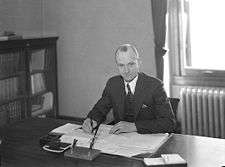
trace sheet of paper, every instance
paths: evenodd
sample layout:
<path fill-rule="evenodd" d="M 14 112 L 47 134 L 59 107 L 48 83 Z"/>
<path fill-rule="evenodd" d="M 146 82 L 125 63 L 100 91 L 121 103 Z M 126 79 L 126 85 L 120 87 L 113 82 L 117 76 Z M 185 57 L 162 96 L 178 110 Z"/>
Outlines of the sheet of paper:
<path fill-rule="evenodd" d="M 178 154 L 162 154 L 161 157 L 165 160 L 163 161 L 167 164 L 183 164 L 187 163 L 186 160 L 185 160 Z"/>
<path fill-rule="evenodd" d="M 153 150 L 155 151 L 168 139 L 169 135 L 168 133 L 149 134 L 139 134 L 135 132 L 131 133 L 125 133 L 121 135 L 125 137 L 128 139 L 126 143 L 126 146 L 134 146 L 148 150 Z"/>
<path fill-rule="evenodd" d="M 185 164 L 187 163 L 186 160 L 185 160 L 178 154 L 162 154 L 161 157 L 155 158 L 144 158 L 144 163 L 149 166 L 152 165 L 152 166 L 155 165 L 162 165 L 177 164 Z"/>
<path fill-rule="evenodd" d="M 51 132 L 55 133 L 66 134 L 71 132 L 75 130 L 80 128 L 81 126 L 82 125 L 68 123 L 52 130 Z"/>
<path fill-rule="evenodd" d="M 109 133 L 109 132 L 112 127 L 113 126 L 102 124 L 99 128 L 97 135 L 97 138 L 93 147 L 93 148 L 98 149 L 105 153 L 112 154 L 120 155 L 128 157 L 143 153 L 152 153 L 156 151 L 168 138 L 169 134 L 139 134 L 135 132 L 129 133 L 123 133 L 118 135 L 110 134 Z M 92 134 L 85 133 L 82 129 L 79 129 L 68 132 L 60 138 L 61 141 L 67 143 L 72 143 L 74 138 L 78 140 L 77 145 L 78 146 L 85 147 L 89 147 L 90 145 L 91 139 L 92 139 L 94 135 Z"/>
<path fill-rule="evenodd" d="M 148 166 L 158 165 L 156 166 L 160 165 L 165 165 L 165 163 L 162 157 L 157 157 L 159 158 L 144 158 L 144 163 Z"/>

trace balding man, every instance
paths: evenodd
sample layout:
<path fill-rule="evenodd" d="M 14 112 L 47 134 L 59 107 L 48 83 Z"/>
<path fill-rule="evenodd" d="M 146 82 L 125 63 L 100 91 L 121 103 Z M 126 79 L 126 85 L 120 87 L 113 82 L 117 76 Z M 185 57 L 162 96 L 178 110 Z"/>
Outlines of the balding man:
<path fill-rule="evenodd" d="M 107 81 L 106 86 L 101 97 L 87 116 L 83 123 L 82 127 L 85 132 L 91 133 L 93 128 L 105 120 L 107 114 L 112 107 L 113 111 L 114 119 L 115 124 L 110 131 L 110 133 L 117 134 L 126 132 L 151 133 L 159 133 L 172 132 L 175 127 L 175 121 L 173 113 L 165 91 L 163 87 L 163 83 L 158 79 L 147 75 L 139 71 L 140 67 L 140 61 L 138 52 L 135 46 L 129 44 L 125 44 L 120 46 L 116 51 L 115 56 L 115 61 L 120 75 L 112 77 Z"/>

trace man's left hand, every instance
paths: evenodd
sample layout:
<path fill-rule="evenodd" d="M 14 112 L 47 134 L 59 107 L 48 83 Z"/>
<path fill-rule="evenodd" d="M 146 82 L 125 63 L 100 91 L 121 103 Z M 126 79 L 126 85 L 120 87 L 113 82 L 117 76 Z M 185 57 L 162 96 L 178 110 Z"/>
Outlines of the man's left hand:
<path fill-rule="evenodd" d="M 127 132 L 133 132 L 137 131 L 135 123 L 128 122 L 124 121 L 121 121 L 119 122 L 112 127 L 109 133 L 112 134 L 117 134 Z"/>

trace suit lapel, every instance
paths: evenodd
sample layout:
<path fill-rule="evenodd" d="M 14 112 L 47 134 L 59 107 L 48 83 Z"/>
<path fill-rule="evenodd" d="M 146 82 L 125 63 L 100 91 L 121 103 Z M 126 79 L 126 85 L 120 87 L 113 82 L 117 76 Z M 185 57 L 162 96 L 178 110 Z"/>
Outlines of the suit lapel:
<path fill-rule="evenodd" d="M 122 76 L 119 83 L 117 86 L 118 86 L 116 90 L 118 90 L 118 94 L 119 92 L 117 100 L 118 108 L 118 112 L 120 120 L 123 120 L 124 114 L 124 106 L 125 100 L 124 102 L 125 98 L 125 87 L 124 82 L 122 78 Z"/>
<path fill-rule="evenodd" d="M 134 108 L 135 116 L 135 120 L 137 116 L 137 115 L 140 110 L 142 103 L 144 99 L 144 90 L 145 88 L 144 87 L 143 76 L 140 72 L 138 78 L 136 85 L 134 96 L 135 100 L 135 110 Z"/>

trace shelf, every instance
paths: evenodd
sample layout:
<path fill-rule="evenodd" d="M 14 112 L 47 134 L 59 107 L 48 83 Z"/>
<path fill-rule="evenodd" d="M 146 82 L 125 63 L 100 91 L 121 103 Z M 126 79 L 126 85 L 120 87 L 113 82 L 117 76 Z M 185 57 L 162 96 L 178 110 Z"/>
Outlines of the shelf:
<path fill-rule="evenodd" d="M 33 111 L 32 110 L 31 116 L 34 117 L 47 114 L 53 109 L 46 110 L 41 108 L 42 109 L 40 109 Z"/>
<path fill-rule="evenodd" d="M 38 70 L 33 70 L 29 73 L 32 75 L 38 73 L 46 73 L 51 72 L 53 71 L 49 69 L 45 69 L 41 70 L 42 69 Z"/>
<path fill-rule="evenodd" d="M 26 71 L 19 71 L 17 72 L 16 72 L 12 74 L 0 74 L 0 80 L 5 80 L 6 79 L 15 77 L 25 75 L 26 73 Z"/>
<path fill-rule="evenodd" d="M 22 99 L 26 99 L 28 97 L 24 95 L 20 95 L 22 96 L 18 96 L 13 98 L 0 101 L 0 106 L 3 105 L 16 101 L 18 101 Z"/>

